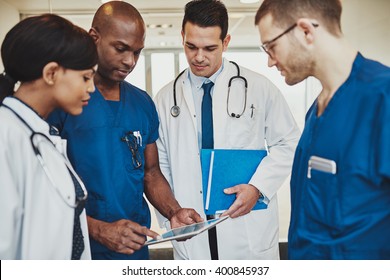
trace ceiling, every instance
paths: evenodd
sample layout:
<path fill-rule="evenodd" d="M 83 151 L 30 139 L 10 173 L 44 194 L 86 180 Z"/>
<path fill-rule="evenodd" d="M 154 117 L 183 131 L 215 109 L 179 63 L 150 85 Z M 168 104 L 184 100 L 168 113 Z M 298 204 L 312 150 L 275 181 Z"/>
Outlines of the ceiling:
<path fill-rule="evenodd" d="M 159 27 L 154 28 L 148 27 L 145 45 L 147 49 L 181 48 L 181 40 L 180 33 L 184 7 L 188 0 L 126 0 L 138 9 L 141 13 L 147 25 L 168 26 L 167 28 Z M 63 16 L 86 29 L 89 29 L 92 19 L 94 13 L 102 3 L 100 0 L 2 0 L 16 8 L 20 13 L 22 17 L 41 13 L 52 12 Z M 254 16 L 261 2 L 250 4 L 244 4 L 237 0 L 223 0 L 229 12 L 229 33 L 233 36 L 229 47 L 259 47 L 259 37 L 258 32 L 254 24 Z"/>

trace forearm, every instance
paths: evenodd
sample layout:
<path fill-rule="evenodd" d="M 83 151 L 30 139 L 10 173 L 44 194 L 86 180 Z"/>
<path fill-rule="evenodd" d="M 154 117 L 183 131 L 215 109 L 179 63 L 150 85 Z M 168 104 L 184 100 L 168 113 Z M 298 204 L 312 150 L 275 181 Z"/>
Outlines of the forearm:
<path fill-rule="evenodd" d="M 93 239 L 100 242 L 100 240 L 101 226 L 105 224 L 105 222 L 95 219 L 89 216 L 87 216 L 87 222 L 88 226 L 89 236 Z"/>
<path fill-rule="evenodd" d="M 167 181 L 161 172 L 159 168 L 155 168 L 145 173 L 144 182 L 145 188 L 145 192 L 146 196 L 151 204 L 165 217 L 169 220 L 177 211 L 181 209 L 180 205 L 175 198 Z"/>

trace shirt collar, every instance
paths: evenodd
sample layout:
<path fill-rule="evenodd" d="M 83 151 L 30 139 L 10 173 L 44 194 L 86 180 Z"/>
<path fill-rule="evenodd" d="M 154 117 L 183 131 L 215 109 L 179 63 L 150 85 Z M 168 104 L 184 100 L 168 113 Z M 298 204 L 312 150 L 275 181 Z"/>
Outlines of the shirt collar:
<path fill-rule="evenodd" d="M 41 133 L 47 136 L 51 141 L 54 145 L 58 151 L 66 157 L 66 140 L 63 140 L 58 134 L 58 130 L 51 128 L 49 124 L 35 112 L 32 108 L 22 101 L 14 97 L 7 97 L 3 100 L 3 104 L 7 106 L 23 119 L 34 133 Z M 54 134 L 50 132 L 55 132 Z"/>
<path fill-rule="evenodd" d="M 212 76 L 208 78 L 200 76 L 196 76 L 195 73 L 194 75 L 190 68 L 189 69 L 188 74 L 189 72 L 188 76 L 190 80 L 192 85 L 194 86 L 199 90 L 206 81 L 210 81 L 214 83 L 215 85 L 215 82 L 220 73 L 223 71 L 224 65 L 224 60 L 222 60 L 222 64 L 221 66 Z"/>
<path fill-rule="evenodd" d="M 13 97 L 8 97 L 4 99 L 3 104 L 9 107 L 10 108 L 20 116 L 31 128 L 35 132 L 39 132 L 43 133 L 47 135 L 49 134 L 50 128 L 49 124 L 43 119 L 29 106 L 22 101 L 17 98 Z"/>

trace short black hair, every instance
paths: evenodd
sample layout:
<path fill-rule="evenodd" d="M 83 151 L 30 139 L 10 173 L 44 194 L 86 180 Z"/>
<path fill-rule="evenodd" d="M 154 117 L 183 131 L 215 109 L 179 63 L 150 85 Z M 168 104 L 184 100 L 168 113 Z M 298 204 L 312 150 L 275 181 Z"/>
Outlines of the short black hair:
<path fill-rule="evenodd" d="M 185 7 L 185 12 L 184 17 L 182 23 L 182 31 L 184 32 L 185 23 L 190 22 L 197 25 L 201 27 L 210 27 L 217 26 L 221 28 L 221 34 L 220 39 L 224 40 L 227 34 L 228 30 L 228 15 L 227 10 L 225 6 L 221 1 L 215 0 L 194 0 L 187 3 Z"/>

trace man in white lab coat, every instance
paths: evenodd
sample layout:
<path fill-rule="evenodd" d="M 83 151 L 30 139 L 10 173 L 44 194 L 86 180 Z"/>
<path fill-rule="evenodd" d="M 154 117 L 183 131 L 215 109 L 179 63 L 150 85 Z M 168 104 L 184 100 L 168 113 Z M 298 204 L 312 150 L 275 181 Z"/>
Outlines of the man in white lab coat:
<path fill-rule="evenodd" d="M 278 240 L 278 218 L 277 191 L 289 174 L 295 149 L 300 133 L 285 101 L 278 89 L 268 80 L 261 75 L 232 63 L 221 56 L 228 46 L 231 36 L 227 34 L 228 24 L 227 8 L 219 1 L 210 0 L 190 1 L 186 6 L 182 28 L 183 46 L 190 67 L 177 80 L 170 83 L 159 92 L 155 100 L 160 120 L 159 138 L 157 142 L 161 169 L 171 186 L 176 198 L 183 207 L 191 207 L 204 214 L 200 152 L 202 145 L 202 111 L 203 83 L 214 82 L 211 92 L 212 100 L 212 119 L 213 149 L 235 149 L 268 150 L 268 154 L 262 161 L 248 184 L 241 184 L 228 188 L 225 192 L 236 196 L 235 203 L 223 214 L 232 217 L 216 227 L 216 238 L 211 238 L 211 233 L 199 235 L 184 242 L 173 242 L 175 259 L 279 259 Z M 250 211 L 259 199 L 268 205 L 267 209 Z M 247 95 L 242 78 L 233 79 L 228 97 L 228 85 L 231 78 L 239 74 L 247 80 Z M 241 165 L 237 161 L 237 169 Z M 175 97 L 173 92 L 175 86 Z"/>

